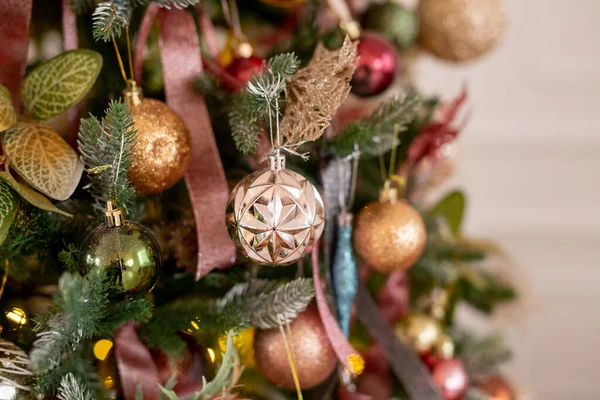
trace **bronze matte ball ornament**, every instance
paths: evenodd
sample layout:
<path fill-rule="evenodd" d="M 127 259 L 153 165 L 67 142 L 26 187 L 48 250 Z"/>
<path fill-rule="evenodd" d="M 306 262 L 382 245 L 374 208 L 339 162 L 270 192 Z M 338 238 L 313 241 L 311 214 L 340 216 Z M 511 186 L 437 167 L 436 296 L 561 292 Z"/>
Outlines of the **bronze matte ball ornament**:
<path fill-rule="evenodd" d="M 326 380 L 334 371 L 338 362 L 336 356 L 327 336 L 322 323 L 316 306 L 311 305 L 291 322 L 290 327 L 291 335 L 287 338 L 295 360 L 295 368 L 297 372 L 300 386 L 303 390 L 312 388 Z M 269 381 L 286 389 L 293 390 L 295 386 L 285 347 L 284 341 L 279 328 L 264 330 L 256 329 L 254 341 L 254 351 L 257 368 Z"/>

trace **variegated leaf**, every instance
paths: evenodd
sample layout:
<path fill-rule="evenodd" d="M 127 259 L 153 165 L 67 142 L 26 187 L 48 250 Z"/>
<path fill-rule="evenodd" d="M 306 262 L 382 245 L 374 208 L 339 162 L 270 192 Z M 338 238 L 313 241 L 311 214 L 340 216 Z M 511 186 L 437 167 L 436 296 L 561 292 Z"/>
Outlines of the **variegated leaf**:
<path fill-rule="evenodd" d="M 16 170 L 22 178 L 34 188 L 49 197 L 56 200 L 66 200 L 74 191 L 82 175 L 83 165 L 77 154 L 53 129 L 48 123 L 40 121 L 20 122 L 15 126 L 5 132 L 2 138 L 2 143 L 5 155 L 8 159 L 12 168 Z"/>
<path fill-rule="evenodd" d="M 64 112 L 74 104 L 81 100 L 93 85 L 102 67 L 102 58 L 99 53 L 85 49 L 79 49 L 62 53 L 36 67 L 26 78 L 22 90 L 22 100 L 26 114 L 30 115 L 37 119 L 46 119 Z"/>
<path fill-rule="evenodd" d="M 0 245 L 5 241 L 8 235 L 10 227 L 16 215 L 18 207 L 18 202 L 14 193 L 8 185 L 0 181 Z"/>
<path fill-rule="evenodd" d="M 58 208 L 50 202 L 50 200 L 24 183 L 18 181 L 7 172 L 0 172 L 0 181 L 6 183 L 22 197 L 26 201 L 35 207 L 43 210 L 60 214 L 68 217 L 72 217 L 72 215 Z"/>
<path fill-rule="evenodd" d="M 4 131 L 14 125 L 17 121 L 17 117 L 12 101 L 10 93 L 7 88 L 0 84 L 0 132 Z"/>

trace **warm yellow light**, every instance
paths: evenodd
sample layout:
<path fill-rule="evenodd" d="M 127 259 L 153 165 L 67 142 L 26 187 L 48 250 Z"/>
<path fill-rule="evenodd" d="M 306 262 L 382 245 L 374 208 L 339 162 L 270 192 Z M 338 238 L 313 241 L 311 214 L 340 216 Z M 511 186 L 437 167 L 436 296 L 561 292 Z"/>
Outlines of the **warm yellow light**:
<path fill-rule="evenodd" d="M 199 328 L 198 324 L 194 321 L 192 321 L 191 324 L 196 330 L 199 330 Z"/>
<path fill-rule="evenodd" d="M 216 358 L 214 350 L 210 348 L 207 348 L 207 352 L 212 363 L 213 361 L 213 364 Z"/>
<path fill-rule="evenodd" d="M 102 361 L 105 360 L 108 355 L 108 354 L 113 346 L 113 342 L 109 340 L 105 339 L 101 339 L 94 344 L 93 351 L 94 355 L 97 359 Z"/>
<path fill-rule="evenodd" d="M 27 322 L 27 317 L 24 311 L 18 307 L 14 307 L 5 313 L 7 319 L 13 322 L 18 325 L 25 325 Z"/>

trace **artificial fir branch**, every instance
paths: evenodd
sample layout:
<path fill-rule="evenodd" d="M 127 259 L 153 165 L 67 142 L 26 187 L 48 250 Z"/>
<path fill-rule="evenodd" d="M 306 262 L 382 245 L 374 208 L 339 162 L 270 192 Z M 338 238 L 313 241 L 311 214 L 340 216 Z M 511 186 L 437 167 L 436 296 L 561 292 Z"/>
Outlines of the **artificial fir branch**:
<path fill-rule="evenodd" d="M 476 337 L 466 332 L 457 332 L 452 335 L 455 341 L 456 351 L 457 357 L 461 359 L 470 377 L 476 380 L 482 380 L 497 372 L 500 365 L 508 361 L 512 358 L 512 354 L 504 342 L 501 336 L 497 335 L 492 335 L 481 338 Z"/>
<path fill-rule="evenodd" d="M 65 375 L 61 381 L 57 396 L 59 400 L 94 400 L 93 394 L 89 391 L 83 382 L 77 378 L 71 373 Z"/>
<path fill-rule="evenodd" d="M 101 40 L 107 42 L 120 36 L 123 29 L 128 27 L 132 12 L 132 8 L 130 0 L 112 0 L 99 3 L 93 14 L 93 38 L 96 40 Z"/>
<path fill-rule="evenodd" d="M 254 280 L 237 284 L 224 296 L 220 299 L 213 301 L 202 299 L 181 299 L 159 308 L 151 321 L 141 327 L 140 332 L 150 347 L 163 349 L 166 353 L 175 355 L 180 354 L 185 349 L 186 343 L 178 336 L 178 332 L 183 331 L 206 333 L 221 333 L 234 329 L 239 329 L 251 326 L 264 329 L 277 327 L 281 316 L 283 323 L 289 322 L 305 309 L 314 297 L 314 290 L 311 278 L 299 278 L 288 283 L 278 285 L 276 281 L 262 280 Z"/>
<path fill-rule="evenodd" d="M 264 65 L 261 73 L 253 77 L 247 84 L 247 90 L 240 93 L 233 98 L 233 103 L 229 113 L 229 121 L 233 138 L 239 151 L 245 154 L 252 154 L 257 151 L 259 140 L 258 136 L 263 130 L 263 123 L 269 122 L 268 117 L 276 118 L 278 112 L 276 103 L 280 98 L 285 88 L 285 81 L 299 69 L 299 61 L 294 53 L 285 53 L 274 56 Z"/>
<path fill-rule="evenodd" d="M 393 143 L 394 130 L 398 128 L 401 133 L 415 119 L 417 108 L 420 103 L 419 97 L 416 92 L 411 92 L 403 98 L 395 97 L 380 104 L 370 115 L 359 120 L 348 123 L 342 128 L 338 134 L 328 145 L 328 149 L 339 157 L 344 157 L 353 153 L 357 146 L 363 156 L 377 156 L 387 152 L 397 143 Z"/>
<path fill-rule="evenodd" d="M 123 100 L 110 102 L 104 118 L 100 122 L 93 116 L 82 120 L 80 126 L 78 144 L 81 156 L 91 181 L 89 190 L 97 201 L 97 208 L 103 209 L 107 201 L 111 199 L 116 200 L 117 204 L 126 209 L 130 209 L 133 204 L 135 193 L 127 177 L 128 169 L 132 162 L 132 152 L 137 136 L 129 107 Z"/>

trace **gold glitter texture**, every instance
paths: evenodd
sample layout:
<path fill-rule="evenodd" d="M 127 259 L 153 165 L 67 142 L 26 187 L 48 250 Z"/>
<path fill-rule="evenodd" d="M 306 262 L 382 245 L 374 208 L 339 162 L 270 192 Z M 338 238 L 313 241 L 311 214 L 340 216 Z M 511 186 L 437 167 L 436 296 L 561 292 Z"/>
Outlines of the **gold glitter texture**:
<path fill-rule="evenodd" d="M 300 386 L 303 390 L 312 388 L 321 383 L 333 373 L 338 361 L 326 334 L 316 307 L 312 304 L 304 312 L 299 314 L 290 324 L 291 335 L 288 339 L 293 353 Z M 279 329 L 275 328 L 267 330 L 256 330 L 254 342 L 254 351 L 257 368 L 268 380 L 291 391 L 295 388 L 291 370 L 287 357 L 284 342 Z"/>
<path fill-rule="evenodd" d="M 404 201 L 399 201 L 394 203 L 386 202 L 373 202 L 364 207 L 355 218 L 355 225 L 353 235 L 353 248 L 359 259 L 373 269 L 385 273 L 408 268 L 417 261 L 423 251 L 426 241 L 426 231 L 424 223 L 420 215 L 414 208 Z"/>
<path fill-rule="evenodd" d="M 421 44 L 438 57 L 451 61 L 464 62 L 475 60 L 495 47 L 502 37 L 506 20 L 502 0 L 421 0 L 419 7 L 419 14 L 421 27 L 420 38 Z"/>
<path fill-rule="evenodd" d="M 442 334 L 441 328 L 439 322 L 434 318 L 425 314 L 419 313 L 414 313 L 408 315 L 396 324 L 395 328 L 395 332 L 398 338 L 409 344 L 416 352 L 421 353 L 429 352 L 434 346 Z"/>
<path fill-rule="evenodd" d="M 331 51 L 326 49 L 323 44 L 319 43 L 310 62 L 306 67 L 301 69 L 289 79 L 286 85 L 286 109 L 284 117 L 281 122 L 281 130 L 284 144 L 292 145 L 305 141 L 312 141 L 318 139 L 330 125 L 331 119 L 347 96 L 350 90 L 350 81 L 354 73 L 357 62 L 357 44 L 352 42 L 347 35 L 341 48 Z"/>
<path fill-rule="evenodd" d="M 185 124 L 177 114 L 165 103 L 154 99 L 144 98 L 140 104 L 132 106 L 132 114 L 137 132 L 137 139 L 133 154 L 134 161 L 130 167 L 128 176 L 132 184 L 138 193 L 147 195 L 159 193 L 171 187 L 181 179 L 187 168 L 191 154 L 191 142 L 189 132 Z"/>

